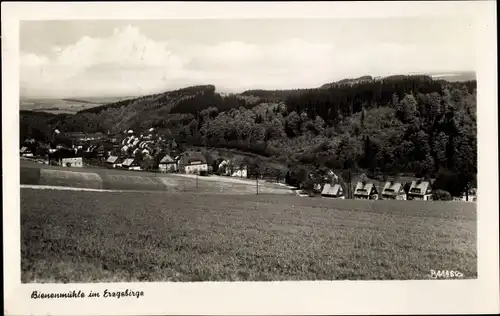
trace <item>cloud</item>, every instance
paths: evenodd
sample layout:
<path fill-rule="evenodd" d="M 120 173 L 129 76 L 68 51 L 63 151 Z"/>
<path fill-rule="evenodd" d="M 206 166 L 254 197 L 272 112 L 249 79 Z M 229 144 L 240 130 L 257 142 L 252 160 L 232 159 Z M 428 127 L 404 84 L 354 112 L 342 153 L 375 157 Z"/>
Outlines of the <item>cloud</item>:
<path fill-rule="evenodd" d="M 360 39 L 358 44 L 350 38 L 346 39 L 337 38 L 325 43 L 315 43 L 299 38 L 287 39 L 264 45 L 235 41 L 222 42 L 214 45 L 188 44 L 153 40 L 142 34 L 138 28 L 130 26 L 120 29 L 115 29 L 112 35 L 106 38 L 83 37 L 74 44 L 64 47 L 53 47 L 51 57 L 21 51 L 20 63 L 21 89 L 26 93 L 51 96 L 118 94 L 125 95 L 143 94 L 197 84 L 214 84 L 219 90 L 224 89 L 236 91 L 251 88 L 277 88 L 315 87 L 327 82 L 341 78 L 368 74 L 377 75 L 414 71 L 454 70 L 473 66 L 474 54 L 466 50 L 458 50 L 448 45 L 414 45 L 371 41 Z"/>

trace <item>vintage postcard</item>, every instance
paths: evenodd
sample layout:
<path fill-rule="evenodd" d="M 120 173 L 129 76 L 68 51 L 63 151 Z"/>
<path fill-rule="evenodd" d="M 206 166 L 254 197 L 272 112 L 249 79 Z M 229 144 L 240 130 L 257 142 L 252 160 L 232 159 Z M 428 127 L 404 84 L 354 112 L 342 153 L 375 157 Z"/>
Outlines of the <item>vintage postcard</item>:
<path fill-rule="evenodd" d="M 108 3 L 2 3 L 2 129 L 5 315 L 300 314 L 378 314 L 499 313 L 498 229 L 497 64 L 495 1 L 460 2 L 414 2 Z"/>

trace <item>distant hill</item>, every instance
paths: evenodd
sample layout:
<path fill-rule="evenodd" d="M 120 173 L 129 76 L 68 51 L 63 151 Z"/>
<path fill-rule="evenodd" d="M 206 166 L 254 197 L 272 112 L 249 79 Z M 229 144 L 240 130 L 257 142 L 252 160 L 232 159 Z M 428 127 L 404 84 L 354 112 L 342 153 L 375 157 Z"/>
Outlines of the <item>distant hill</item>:
<path fill-rule="evenodd" d="M 223 96 L 215 91 L 215 86 L 211 85 L 198 85 L 167 92 L 143 96 L 119 101 L 79 111 L 77 115 L 99 115 L 100 120 L 110 131 L 119 131 L 123 129 L 137 129 L 153 127 L 162 128 L 169 124 L 169 120 L 181 120 L 182 124 L 186 124 L 205 110 L 213 106 L 219 111 L 224 111 L 240 107 L 250 107 L 256 104 L 261 100 L 257 97 L 232 94 Z"/>
<path fill-rule="evenodd" d="M 97 104 L 101 104 L 100 102 L 96 102 L 84 100 L 74 99 L 68 98 L 64 98 L 62 99 L 63 101 L 79 103 Z"/>
<path fill-rule="evenodd" d="M 362 76 L 357 78 L 346 78 L 338 81 L 325 84 L 320 87 L 320 89 L 327 89 L 335 86 L 344 85 L 352 85 L 374 81 L 389 80 L 399 79 L 410 76 L 428 76 L 436 80 L 444 80 L 450 82 L 459 82 L 472 81 L 476 80 L 476 76 L 475 72 L 469 71 L 465 71 L 461 72 L 450 72 L 428 73 L 413 73 L 406 75 L 394 75 L 383 77 L 373 77 L 369 75 Z"/>
<path fill-rule="evenodd" d="M 437 80 L 441 80 L 439 79 L 445 80 L 451 82 L 459 82 L 476 80 L 476 73 L 471 71 L 467 72 L 463 72 L 447 73 L 436 73 L 428 74 L 432 77 Z"/>

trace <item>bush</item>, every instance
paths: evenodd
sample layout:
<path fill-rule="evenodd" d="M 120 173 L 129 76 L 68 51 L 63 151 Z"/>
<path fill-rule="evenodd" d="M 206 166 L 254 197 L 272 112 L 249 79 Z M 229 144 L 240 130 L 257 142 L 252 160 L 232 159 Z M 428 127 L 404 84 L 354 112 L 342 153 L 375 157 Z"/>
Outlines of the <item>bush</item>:
<path fill-rule="evenodd" d="M 448 191 L 442 190 L 435 190 L 432 195 L 433 200 L 449 201 L 453 199 L 451 195 Z"/>
<path fill-rule="evenodd" d="M 208 171 L 202 170 L 201 170 L 199 174 L 201 176 L 208 176 Z"/>

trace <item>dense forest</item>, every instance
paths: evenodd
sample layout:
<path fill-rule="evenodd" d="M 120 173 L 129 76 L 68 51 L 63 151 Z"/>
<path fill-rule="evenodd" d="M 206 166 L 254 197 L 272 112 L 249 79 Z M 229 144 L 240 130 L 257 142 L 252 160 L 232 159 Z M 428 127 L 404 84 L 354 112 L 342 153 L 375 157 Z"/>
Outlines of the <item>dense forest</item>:
<path fill-rule="evenodd" d="M 386 78 L 365 77 L 325 85 L 319 88 L 275 91 L 257 90 L 225 96 L 219 95 L 213 85 L 198 86 L 119 102 L 82 111 L 74 115 L 21 112 L 21 138 L 30 135 L 47 141 L 53 128 L 69 132 L 105 132 L 117 133 L 126 129 L 143 130 L 154 126 L 168 138 L 185 145 L 227 148 L 257 154 L 292 168 L 302 168 L 306 166 L 313 168 L 326 167 L 338 170 L 362 170 L 373 174 L 395 175 L 409 172 L 419 177 L 433 177 L 455 195 L 461 194 L 466 185 L 474 183 L 477 170 L 476 106 L 476 81 L 454 82 L 435 80 L 428 76 L 393 76 Z"/>

